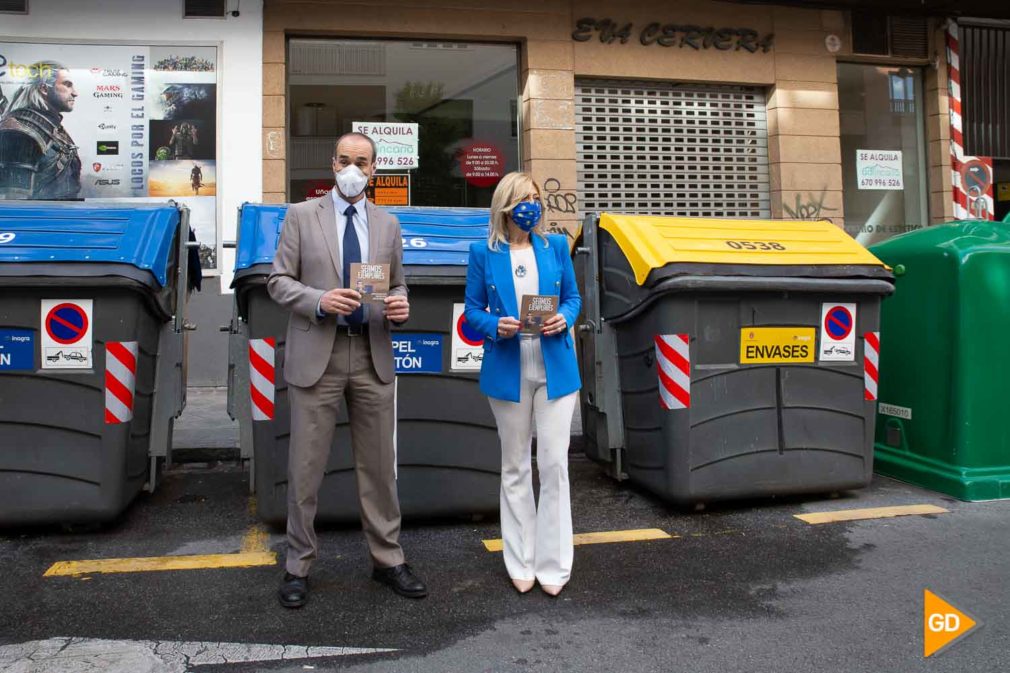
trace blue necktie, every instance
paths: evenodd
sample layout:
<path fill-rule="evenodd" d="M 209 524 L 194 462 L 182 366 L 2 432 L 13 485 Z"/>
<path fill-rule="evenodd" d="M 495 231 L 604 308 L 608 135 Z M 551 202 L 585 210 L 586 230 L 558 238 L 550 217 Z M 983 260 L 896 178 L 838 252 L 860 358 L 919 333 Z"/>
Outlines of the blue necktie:
<path fill-rule="evenodd" d="M 345 287 L 349 288 L 353 287 L 351 280 L 350 264 L 362 262 L 360 244 L 353 221 L 356 209 L 352 204 L 345 209 L 346 222 L 342 245 L 342 251 L 343 275 L 345 283 Z M 363 323 L 364 306 L 360 306 L 344 318 L 349 325 L 359 325 Z"/>

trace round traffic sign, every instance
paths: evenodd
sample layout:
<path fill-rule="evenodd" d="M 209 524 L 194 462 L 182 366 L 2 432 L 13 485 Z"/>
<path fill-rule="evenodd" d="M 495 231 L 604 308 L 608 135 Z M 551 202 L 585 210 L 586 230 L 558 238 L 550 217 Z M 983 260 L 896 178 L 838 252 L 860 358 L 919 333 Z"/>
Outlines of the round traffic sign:
<path fill-rule="evenodd" d="M 992 183 L 992 175 L 990 166 L 980 159 L 970 159 L 963 164 L 960 171 L 963 186 L 967 194 L 977 197 L 987 193 Z"/>
<path fill-rule="evenodd" d="M 461 340 L 468 345 L 473 346 L 479 346 L 483 345 L 484 338 L 482 334 L 474 329 L 466 322 L 464 314 L 460 314 L 456 324 L 456 331 Z"/>
<path fill-rule="evenodd" d="M 845 306 L 835 306 L 828 310 L 824 320 L 824 329 L 828 336 L 835 340 L 845 340 L 851 333 L 854 326 L 854 321 L 851 313 Z"/>
<path fill-rule="evenodd" d="M 53 341 L 63 345 L 71 345 L 81 340 L 88 331 L 88 317 L 83 308 L 76 304 L 70 303 L 62 303 L 52 308 L 48 313 L 45 320 L 45 328 L 48 335 Z"/>

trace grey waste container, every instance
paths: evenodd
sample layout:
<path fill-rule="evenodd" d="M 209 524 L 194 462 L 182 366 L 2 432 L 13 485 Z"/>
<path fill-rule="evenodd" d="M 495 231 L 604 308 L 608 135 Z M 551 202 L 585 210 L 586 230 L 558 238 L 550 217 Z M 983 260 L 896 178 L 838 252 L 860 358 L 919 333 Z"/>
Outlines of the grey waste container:
<path fill-rule="evenodd" d="M 145 485 L 153 491 L 158 457 L 169 457 L 172 423 L 184 406 L 182 319 L 186 300 L 186 251 L 189 212 L 170 204 L 131 206 L 0 202 L 0 428 L 0 525 L 106 522 L 118 516 Z"/>
<path fill-rule="evenodd" d="M 494 417 L 478 385 L 481 347 L 472 348 L 464 340 L 458 354 L 453 347 L 453 332 L 458 329 L 463 337 L 476 341 L 453 317 L 462 311 L 469 242 L 487 238 L 487 209 L 418 208 L 389 208 L 400 220 L 403 238 L 405 278 L 410 290 L 411 319 L 393 333 L 397 380 L 397 455 L 398 489 L 403 517 L 421 518 L 492 513 L 497 511 L 500 474 L 500 454 Z M 235 304 L 230 350 L 229 407 L 232 417 L 239 419 L 243 456 L 250 462 L 259 518 L 275 525 L 286 520 L 287 472 L 290 409 L 283 375 L 284 343 L 288 314 L 269 298 L 266 284 L 287 206 L 246 204 L 240 209 L 234 282 Z M 347 414 L 341 410 L 320 494 L 317 520 L 344 523 L 360 520 Z"/>
<path fill-rule="evenodd" d="M 605 465 L 613 477 L 628 478 L 675 504 L 695 504 L 725 499 L 840 490 L 865 486 L 871 480 L 875 410 L 863 347 L 879 338 L 880 299 L 893 291 L 893 276 L 878 260 L 830 222 L 793 222 L 680 218 L 605 214 L 586 219 L 576 270 L 584 296 L 586 318 L 578 338 L 584 385 L 581 406 L 587 455 Z"/>

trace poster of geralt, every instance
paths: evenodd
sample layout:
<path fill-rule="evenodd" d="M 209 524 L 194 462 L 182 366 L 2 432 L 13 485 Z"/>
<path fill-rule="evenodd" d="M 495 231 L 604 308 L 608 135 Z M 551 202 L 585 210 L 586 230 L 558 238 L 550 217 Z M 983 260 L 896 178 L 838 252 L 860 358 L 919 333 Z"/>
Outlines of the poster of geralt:
<path fill-rule="evenodd" d="M 218 233 L 217 182 L 217 51 L 216 47 L 0 42 L 0 199 L 115 201 L 165 201 L 168 197 L 189 206 L 205 270 L 217 268 Z"/>

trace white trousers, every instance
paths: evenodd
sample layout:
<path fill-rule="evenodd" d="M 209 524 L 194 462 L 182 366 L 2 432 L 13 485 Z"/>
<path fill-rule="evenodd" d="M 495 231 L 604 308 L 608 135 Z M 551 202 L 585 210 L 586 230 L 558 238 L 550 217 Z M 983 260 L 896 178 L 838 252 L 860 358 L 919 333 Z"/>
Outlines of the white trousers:
<path fill-rule="evenodd" d="M 502 448 L 502 461 L 500 503 L 504 562 L 511 579 L 537 580 L 543 585 L 565 585 L 569 579 L 573 561 L 573 543 L 568 462 L 571 423 L 578 392 L 548 401 L 543 357 L 539 338 L 521 340 L 521 372 L 520 399 L 518 403 L 491 398 L 490 403 L 497 425 Z M 537 461 L 540 485 L 539 508 L 534 498 L 531 460 L 531 445 L 534 423 L 537 437 Z"/>

